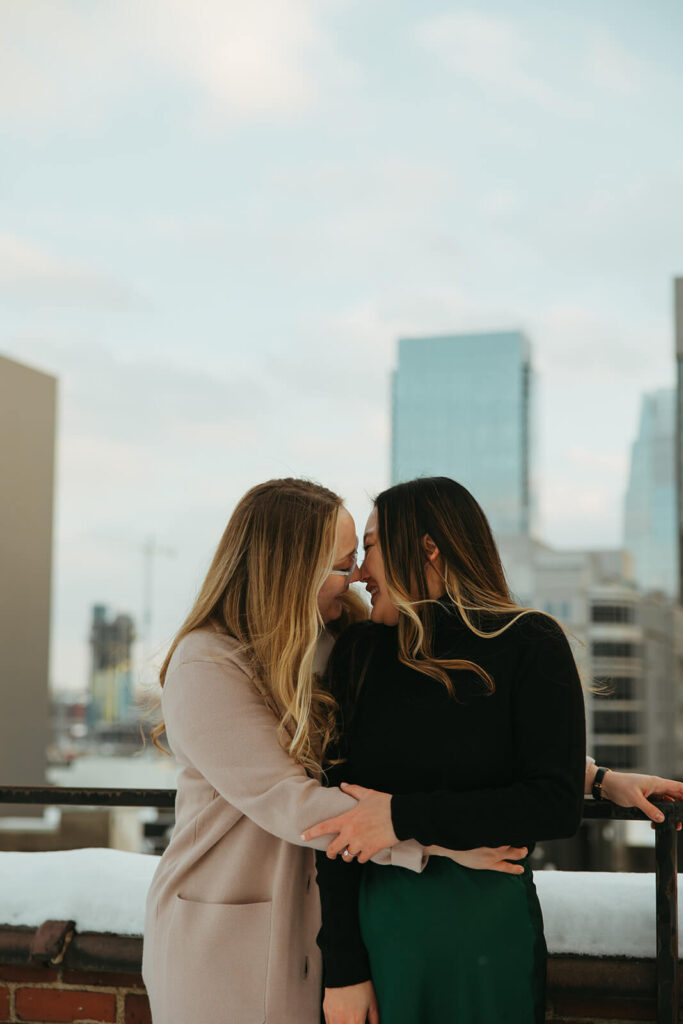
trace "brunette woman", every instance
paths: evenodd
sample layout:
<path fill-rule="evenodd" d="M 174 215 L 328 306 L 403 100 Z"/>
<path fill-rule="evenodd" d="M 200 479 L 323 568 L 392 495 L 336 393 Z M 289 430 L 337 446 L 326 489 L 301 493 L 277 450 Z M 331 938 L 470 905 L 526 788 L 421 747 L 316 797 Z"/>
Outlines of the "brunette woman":
<path fill-rule="evenodd" d="M 513 603 L 485 514 L 466 489 L 448 478 L 431 478 L 398 485 L 380 494 L 368 523 L 361 574 L 372 597 L 372 623 L 352 626 L 337 644 L 330 667 L 331 686 L 342 707 L 338 752 L 347 762 L 328 771 L 330 782 L 349 780 L 374 791 L 367 806 L 371 830 L 339 820 L 322 823 L 340 834 L 324 854 L 317 855 L 323 915 L 320 939 L 325 964 L 325 1011 L 328 1024 L 360 1024 L 371 978 L 382 1024 L 539 1024 L 544 1018 L 545 947 L 541 916 L 528 859 L 520 875 L 475 871 L 443 858 L 432 858 L 421 875 L 366 864 L 367 848 L 409 837 L 459 850 L 510 843 L 531 849 L 535 841 L 572 836 L 580 823 L 586 767 L 582 689 L 567 640 L 555 620 Z"/>

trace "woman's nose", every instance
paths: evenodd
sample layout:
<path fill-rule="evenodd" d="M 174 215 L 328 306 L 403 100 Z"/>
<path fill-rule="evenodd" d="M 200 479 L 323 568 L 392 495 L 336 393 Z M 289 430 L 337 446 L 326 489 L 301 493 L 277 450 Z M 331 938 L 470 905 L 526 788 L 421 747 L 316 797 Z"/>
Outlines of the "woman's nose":
<path fill-rule="evenodd" d="M 354 569 L 349 578 L 349 584 L 361 581 L 361 568 L 357 564 Z"/>
<path fill-rule="evenodd" d="M 357 567 L 356 571 L 358 574 L 358 578 L 361 582 L 365 582 L 369 577 L 369 573 L 367 572 L 365 558 L 362 563 Z"/>

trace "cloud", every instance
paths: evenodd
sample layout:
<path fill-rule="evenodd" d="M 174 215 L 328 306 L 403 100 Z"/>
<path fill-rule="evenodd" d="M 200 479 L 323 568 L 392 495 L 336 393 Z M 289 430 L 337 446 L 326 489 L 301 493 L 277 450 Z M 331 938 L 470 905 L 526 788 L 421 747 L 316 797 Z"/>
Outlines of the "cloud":
<path fill-rule="evenodd" d="M 301 112 L 311 108 L 315 99 L 315 89 L 308 60 L 312 52 L 320 59 L 334 60 L 334 55 L 319 19 L 321 5 L 307 0 L 258 0 L 248 3 L 212 2 L 193 6 L 182 0 L 156 0 L 147 4 L 148 18 L 138 38 L 139 49 L 163 63 L 180 78 L 193 83 L 215 103 L 218 110 L 243 119 L 265 114 Z"/>
<path fill-rule="evenodd" d="M 146 309 L 148 304 L 134 288 L 107 275 L 67 259 L 56 256 L 46 248 L 27 239 L 8 234 L 0 234 L 0 292 L 23 304 L 29 305 L 33 308 L 43 306 L 51 307 L 64 306 L 122 311 Z"/>
<path fill-rule="evenodd" d="M 611 92 L 620 97 L 631 98 L 640 93 L 643 89 L 646 79 L 651 79 L 655 69 L 640 57 L 631 52 L 612 34 L 603 28 L 591 30 L 587 43 L 587 70 L 591 80 L 598 88 Z"/>
<path fill-rule="evenodd" d="M 584 104 L 554 88 L 540 71 L 529 70 L 534 64 L 535 53 L 530 40 L 523 36 L 514 21 L 472 10 L 463 10 L 427 18 L 416 27 L 416 40 L 430 55 L 437 58 L 444 68 L 494 94 L 498 100 L 505 102 L 522 99 L 550 113 L 573 118 L 584 118 L 588 112 Z"/>
<path fill-rule="evenodd" d="M 0 117 L 19 128 L 29 123 L 69 119 L 95 126 L 117 98 L 134 94 L 146 83 L 149 103 L 153 101 L 154 84 L 167 77 L 196 93 L 202 118 L 206 123 L 301 114 L 315 106 L 320 92 L 320 75 L 333 82 L 345 81 L 355 72 L 336 53 L 324 20 L 341 5 L 310 0 L 254 0 L 208 0 L 197 6 L 182 0 L 107 0 L 97 5 L 77 3 L 55 5 L 49 0 L 6 0 L 0 6 L 0 36 L 3 40 L 3 60 L 0 70 Z"/>
<path fill-rule="evenodd" d="M 530 332 L 535 339 L 535 366 L 545 377 L 598 379 L 602 376 L 612 383 L 630 381 L 643 387 L 652 387 L 666 383 L 673 371 L 671 346 L 669 342 L 670 324 L 665 316 L 652 316 L 647 325 L 631 322 L 628 315 L 617 309 L 610 313 L 586 303 L 550 302 L 529 317 Z"/>

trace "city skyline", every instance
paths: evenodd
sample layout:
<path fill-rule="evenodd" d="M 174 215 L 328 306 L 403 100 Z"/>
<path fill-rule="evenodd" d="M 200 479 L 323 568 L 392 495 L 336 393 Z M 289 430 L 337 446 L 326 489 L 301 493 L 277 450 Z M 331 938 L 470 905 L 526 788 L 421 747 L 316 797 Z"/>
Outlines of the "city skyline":
<path fill-rule="evenodd" d="M 138 656 L 133 658 L 133 677 L 135 685 L 153 682 L 153 672 L 150 678 L 150 669 L 156 656 L 157 663 L 163 650 L 163 644 L 152 650 L 151 657 L 149 655 L 145 664 L 145 646 L 139 638 L 133 646 Z M 114 605 L 115 614 L 126 614 L 125 608 L 137 607 L 136 615 L 142 621 L 146 614 L 150 614 L 155 603 L 155 596 L 148 593 L 136 607 L 136 599 L 131 595 L 127 605 Z M 139 553 L 145 552 L 150 544 L 154 545 L 158 539 L 153 536 L 130 543 L 119 536 L 118 543 L 115 539 L 114 548 L 118 545 L 123 549 L 128 548 L 129 552 L 135 550 Z M 53 689 L 60 690 L 86 691 L 88 687 L 87 668 L 87 655 L 83 663 L 86 667 L 86 676 L 82 679 L 71 679 L 65 684 L 54 686 L 54 680 L 50 680 Z M 622 519 L 620 532 L 607 547 L 616 549 L 625 546 L 624 524 Z M 141 562 L 140 575 L 140 587 L 144 589 L 148 588 L 146 576 L 149 571 L 148 565 L 143 567 Z M 347 502 L 355 517 L 358 530 L 362 532 L 364 517 Z M 558 545 L 569 553 L 573 550 L 577 550 L 583 545 L 577 544 Z M 633 441 L 626 447 L 632 449 L 638 442 L 638 428 L 635 424 L 633 434 Z M 531 531 L 537 538 L 543 541 L 548 541 L 548 536 L 541 531 Z M 533 345 L 529 345 L 528 357 L 533 370 Z M 588 544 L 582 547 L 598 549 L 605 546 L 597 543 Z M 365 513 L 369 512 L 371 505 L 371 495 L 368 493 Z M 532 456 L 529 469 L 532 476 L 534 475 L 535 464 Z M 87 651 L 87 630 L 83 635 L 83 649 Z M 214 550 L 210 545 L 206 555 L 207 563 Z M 538 492 L 542 493 L 542 479 L 537 481 Z M 622 496 L 622 505 L 627 500 L 627 489 Z M 640 396 L 643 402 L 648 398 L 647 392 Z M 152 603 L 149 607 L 144 603 L 151 598 Z M 660 393 L 667 394 L 666 389 L 660 389 Z M 396 344 L 397 349 L 401 339 L 397 339 Z M 388 485 L 391 481 L 387 479 L 384 485 Z M 197 576 L 197 586 L 201 578 Z M 172 633 L 167 637 L 170 642 Z M 482 332 L 482 336 L 486 337 L 486 332 Z M 536 401 L 541 396 L 535 396 Z M 530 502 L 533 504 L 533 495 Z M 395 377 L 396 371 L 391 376 Z M 535 382 L 534 387 L 539 387 Z M 501 335 L 505 338 L 505 332 Z"/>
<path fill-rule="evenodd" d="M 539 532 L 553 545 L 585 547 L 620 543 L 622 501 L 641 392 L 673 385 L 671 279 L 683 271 L 681 203 L 683 80 L 676 41 L 683 30 L 683 8 L 671 1 L 651 8 L 614 1 L 553 10 L 535 0 L 445 6 L 428 0 L 416 8 L 383 0 L 360 6 L 348 1 L 203 5 L 203 19 L 179 0 L 141 7 L 73 1 L 36 8 L 10 0 L 0 9 L 7 59 L 0 72 L 0 122 L 5 140 L 0 178 L 3 231 L 0 235 L 0 352 L 60 379 L 52 680 L 58 686 L 86 680 L 88 609 L 99 600 L 142 619 L 145 565 L 139 549 L 150 535 L 179 553 L 158 563 L 151 649 L 165 645 L 187 610 L 231 509 L 247 487 L 264 478 L 293 474 L 317 478 L 343 494 L 362 528 L 371 495 L 389 482 L 389 382 L 397 337 L 448 332 L 521 330 L 532 340 L 539 393 Z"/>

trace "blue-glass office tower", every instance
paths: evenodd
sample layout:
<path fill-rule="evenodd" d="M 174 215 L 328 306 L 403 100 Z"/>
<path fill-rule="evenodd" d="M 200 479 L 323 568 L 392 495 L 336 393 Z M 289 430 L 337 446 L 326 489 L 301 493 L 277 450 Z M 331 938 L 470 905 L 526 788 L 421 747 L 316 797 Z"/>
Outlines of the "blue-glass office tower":
<path fill-rule="evenodd" d="M 400 339 L 398 347 L 398 365 L 393 377 L 392 440 L 392 483 L 423 476 L 442 475 L 454 478 L 469 489 L 482 506 L 495 532 L 499 535 L 528 535 L 533 526 L 532 445 L 532 374 L 529 342 L 521 332 L 468 334 Z"/>
<path fill-rule="evenodd" d="M 624 546 L 632 554 L 634 578 L 640 587 L 647 591 L 661 591 L 672 596 L 678 592 L 675 457 L 676 392 L 672 389 L 653 392 L 643 396 L 638 437 L 633 444 L 629 479 L 624 506 Z"/>

